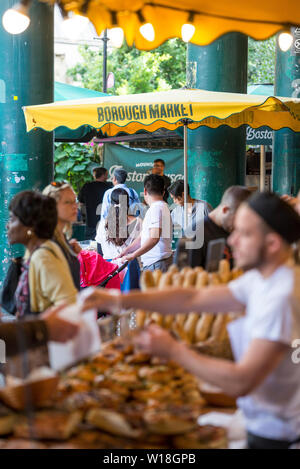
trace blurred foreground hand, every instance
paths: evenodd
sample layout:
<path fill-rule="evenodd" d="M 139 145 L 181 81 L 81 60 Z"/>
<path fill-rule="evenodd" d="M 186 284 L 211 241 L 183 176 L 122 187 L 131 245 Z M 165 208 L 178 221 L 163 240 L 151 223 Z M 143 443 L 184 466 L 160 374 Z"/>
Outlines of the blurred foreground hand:
<path fill-rule="evenodd" d="M 48 331 L 49 340 L 52 341 L 64 343 L 74 338 L 77 334 L 79 330 L 79 326 L 75 323 L 67 320 L 61 317 L 60 318 L 60 314 L 67 305 L 63 305 L 54 308 L 50 308 L 46 311 L 40 317 L 46 324 Z"/>

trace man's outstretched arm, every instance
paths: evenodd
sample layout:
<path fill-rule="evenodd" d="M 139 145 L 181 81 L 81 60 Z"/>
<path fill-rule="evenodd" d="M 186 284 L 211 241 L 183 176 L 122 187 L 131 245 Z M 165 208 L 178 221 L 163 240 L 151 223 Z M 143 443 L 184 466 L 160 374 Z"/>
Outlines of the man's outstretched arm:
<path fill-rule="evenodd" d="M 86 296 L 86 292 L 81 298 L 83 311 L 93 308 L 103 311 L 113 311 L 132 308 L 135 309 L 141 309 L 158 312 L 164 314 L 171 314 L 195 312 L 210 312 L 214 313 L 221 312 L 243 312 L 244 305 L 237 301 L 227 286 L 212 286 L 198 290 L 191 288 L 170 288 L 165 290 L 157 291 L 150 290 L 146 292 L 134 291 L 124 295 L 111 293 L 104 289 L 93 289 L 90 294 Z"/>

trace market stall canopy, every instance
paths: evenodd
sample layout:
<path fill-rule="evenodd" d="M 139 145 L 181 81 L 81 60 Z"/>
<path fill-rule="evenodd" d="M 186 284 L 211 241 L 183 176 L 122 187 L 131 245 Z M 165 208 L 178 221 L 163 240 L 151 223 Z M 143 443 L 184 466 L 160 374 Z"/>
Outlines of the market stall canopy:
<path fill-rule="evenodd" d="M 56 81 L 54 85 L 54 98 L 55 102 L 60 101 L 72 100 L 77 99 L 82 99 L 94 97 L 102 97 L 108 94 L 88 89 L 59 82 Z M 55 130 L 55 142 L 86 142 L 91 140 L 95 134 L 95 130 L 89 126 L 85 125 L 75 130 L 71 130 L 65 127 L 61 127 Z"/>
<path fill-rule="evenodd" d="M 76 129 L 83 125 L 90 125 L 105 134 L 113 137 L 122 131 L 131 134 L 141 130 L 152 132 L 160 128 L 174 130 L 186 124 L 190 130 L 203 126 L 214 128 L 225 125 L 235 128 L 247 124 L 254 128 L 266 125 L 275 130 L 287 127 L 294 131 L 300 131 L 300 99 L 258 96 L 254 95 L 214 92 L 199 90 L 188 90 L 184 89 L 170 91 L 86 99 L 82 100 L 59 102 L 49 104 L 24 107 L 27 131 L 37 128 L 41 128 L 47 131 L 52 131 L 61 126 Z"/>
<path fill-rule="evenodd" d="M 272 145 L 273 131 L 269 127 L 265 126 L 255 129 L 247 125 L 246 134 L 246 140 L 247 144 L 252 146 L 259 145 Z M 254 84 L 252 85 L 248 85 L 248 94 L 252 94 L 266 96 L 274 96 L 274 84 Z"/>
<path fill-rule="evenodd" d="M 94 25 L 99 36 L 105 28 L 112 28 L 118 26 L 123 29 L 128 45 L 134 45 L 139 49 L 149 50 L 155 48 L 168 39 L 181 36 L 181 29 L 184 24 L 193 24 L 196 29 L 191 42 L 198 45 L 207 45 L 222 35 L 232 31 L 238 31 L 259 40 L 265 39 L 273 35 L 280 30 L 288 28 L 292 25 L 296 26 L 300 24 L 300 9 L 298 0 L 290 0 L 286 2 L 279 0 L 250 0 L 242 2 L 241 0 L 216 0 L 209 2 L 202 0 L 154 0 L 148 1 L 138 0 L 40 0 L 51 4 L 55 2 L 64 8 L 65 12 L 72 11 L 83 16 L 87 16 Z M 152 41 L 146 40 L 140 32 L 140 27 L 150 22 L 154 28 L 155 36 Z"/>

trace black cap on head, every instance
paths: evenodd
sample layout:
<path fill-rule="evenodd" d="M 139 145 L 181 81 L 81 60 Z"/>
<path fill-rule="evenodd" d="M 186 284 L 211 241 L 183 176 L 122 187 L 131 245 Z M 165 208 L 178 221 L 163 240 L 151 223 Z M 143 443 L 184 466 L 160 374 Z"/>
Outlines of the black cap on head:
<path fill-rule="evenodd" d="M 255 193 L 247 202 L 250 208 L 258 214 L 270 228 L 280 235 L 288 244 L 292 244 L 300 239 L 300 217 L 293 208 L 274 193 L 263 192 L 261 193 Z"/>

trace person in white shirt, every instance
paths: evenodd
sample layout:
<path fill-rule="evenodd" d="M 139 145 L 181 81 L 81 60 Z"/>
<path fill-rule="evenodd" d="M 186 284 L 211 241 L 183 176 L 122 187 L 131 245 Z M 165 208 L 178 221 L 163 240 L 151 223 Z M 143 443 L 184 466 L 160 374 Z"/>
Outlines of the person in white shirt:
<path fill-rule="evenodd" d="M 181 179 L 176 181 L 170 186 L 168 190 L 171 197 L 176 206 L 172 211 L 171 214 L 174 230 L 178 231 L 182 235 L 184 228 L 184 180 Z M 188 225 L 192 230 L 194 232 L 199 224 L 213 209 L 211 205 L 206 201 L 197 199 L 193 199 L 190 194 L 189 184 L 188 187 L 188 194 L 187 198 L 188 208 Z"/>
<path fill-rule="evenodd" d="M 237 397 L 238 405 L 244 413 L 248 435 L 248 447 L 255 449 L 286 449 L 300 439 L 300 364 L 295 359 L 294 340 L 299 346 L 300 330 L 299 267 L 287 267 L 292 243 L 300 239 L 300 216 L 285 202 L 272 193 L 258 193 L 242 204 L 237 213 L 230 241 L 237 266 L 245 270 L 245 274 L 227 285 L 213 286 L 201 290 L 189 289 L 176 289 L 154 292 L 135 293 L 113 296 L 100 290 L 92 292 L 85 300 L 82 310 L 92 307 L 110 308 L 132 308 L 156 311 L 165 314 L 196 312 L 239 312 L 241 317 L 228 325 L 235 362 L 213 358 L 196 353 L 182 343 L 178 342 L 166 331 L 156 326 L 151 326 L 136 337 L 135 342 L 142 351 L 173 360 L 201 379 L 219 387 L 227 394 Z"/>
<path fill-rule="evenodd" d="M 154 270 L 159 269 L 165 272 L 172 263 L 173 258 L 171 245 L 172 241 L 172 223 L 169 209 L 167 204 L 163 200 L 164 190 L 164 179 L 158 175 L 151 174 L 146 177 L 144 183 L 144 198 L 149 207 L 144 219 L 140 236 L 129 246 L 123 251 L 119 257 L 123 257 L 126 260 L 131 261 L 140 256 L 143 267 L 143 270 Z"/>

